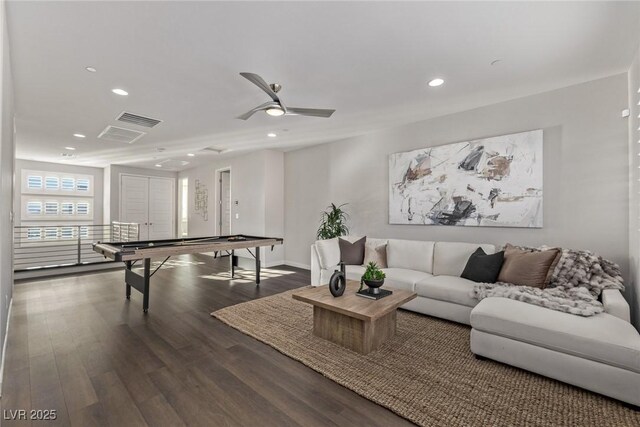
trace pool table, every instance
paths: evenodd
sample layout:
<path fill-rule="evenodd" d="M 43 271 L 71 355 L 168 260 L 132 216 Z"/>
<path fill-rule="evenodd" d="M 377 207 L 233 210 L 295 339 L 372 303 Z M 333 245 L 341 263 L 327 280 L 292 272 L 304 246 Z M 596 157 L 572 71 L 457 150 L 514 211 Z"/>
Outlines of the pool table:
<path fill-rule="evenodd" d="M 274 246 L 283 244 L 283 238 L 262 237 L 245 235 L 231 235 L 229 236 L 218 236 L 150 241 L 122 242 L 98 242 L 93 244 L 93 250 L 114 261 L 124 262 L 126 267 L 125 274 L 126 298 L 130 299 L 132 287 L 143 294 L 143 312 L 147 312 L 149 307 L 150 279 L 171 256 L 184 254 L 213 252 L 217 254 L 224 252 L 230 254 L 230 262 L 231 278 L 235 276 L 235 268 L 238 264 L 238 259 L 234 250 L 245 249 L 255 258 L 256 285 L 260 285 L 260 247 L 271 247 L 272 251 Z M 151 258 L 165 258 L 155 270 L 151 271 Z M 139 261 L 143 262 L 143 274 L 141 275 L 133 271 L 133 267 Z"/>

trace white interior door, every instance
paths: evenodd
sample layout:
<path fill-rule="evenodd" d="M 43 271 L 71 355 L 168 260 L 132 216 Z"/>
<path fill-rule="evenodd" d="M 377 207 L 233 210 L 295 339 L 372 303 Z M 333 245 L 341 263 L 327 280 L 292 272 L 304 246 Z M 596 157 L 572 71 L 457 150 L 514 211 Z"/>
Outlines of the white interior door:
<path fill-rule="evenodd" d="M 121 175 L 120 198 L 120 222 L 130 222 L 139 224 L 140 240 L 148 240 L 149 236 L 149 202 L 148 198 L 149 192 L 149 179 L 145 177 Z"/>
<path fill-rule="evenodd" d="M 151 240 L 166 239 L 170 239 L 175 237 L 174 217 L 175 208 L 174 203 L 174 181 L 170 179 L 158 178 L 151 177 L 149 180 L 149 234 L 148 238 Z"/>
<path fill-rule="evenodd" d="M 219 214 L 219 229 L 221 235 L 230 235 L 231 211 L 230 181 L 231 172 L 229 171 L 222 171 L 220 174 L 220 196 L 219 205 L 220 209 Z"/>

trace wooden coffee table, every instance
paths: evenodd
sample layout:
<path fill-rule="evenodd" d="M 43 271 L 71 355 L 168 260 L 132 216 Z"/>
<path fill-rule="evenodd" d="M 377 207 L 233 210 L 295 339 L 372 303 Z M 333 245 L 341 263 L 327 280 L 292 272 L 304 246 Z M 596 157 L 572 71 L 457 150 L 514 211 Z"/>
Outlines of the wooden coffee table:
<path fill-rule="evenodd" d="M 313 305 L 314 311 L 314 322 L 313 331 L 315 335 L 343 346 L 362 354 L 366 354 L 381 347 L 383 343 L 395 335 L 397 308 L 417 296 L 415 292 L 404 290 L 393 289 L 393 294 L 378 300 L 373 300 L 355 295 L 360 285 L 355 281 L 348 281 L 346 289 L 343 295 L 339 297 L 333 297 L 330 292 L 328 286 L 309 287 L 293 294 L 294 299 Z"/>

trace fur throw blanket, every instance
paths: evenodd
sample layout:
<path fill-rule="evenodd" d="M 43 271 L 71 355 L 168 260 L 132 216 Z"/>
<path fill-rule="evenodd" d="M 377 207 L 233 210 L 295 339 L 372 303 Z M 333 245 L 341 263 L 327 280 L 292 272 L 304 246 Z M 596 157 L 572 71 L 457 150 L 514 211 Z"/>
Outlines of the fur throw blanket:
<path fill-rule="evenodd" d="M 603 312 L 604 308 L 599 298 L 603 289 L 613 289 L 624 290 L 623 280 L 620 274 L 619 266 L 588 251 L 579 251 L 567 249 L 563 249 L 560 259 L 554 270 L 553 274 L 548 286 L 544 289 L 498 282 L 494 284 L 480 283 L 474 286 L 472 297 L 481 300 L 488 297 L 501 297 L 513 299 L 559 311 L 582 316 L 590 316 Z M 551 249 L 547 247 L 533 248 L 519 247 L 530 252 Z"/>

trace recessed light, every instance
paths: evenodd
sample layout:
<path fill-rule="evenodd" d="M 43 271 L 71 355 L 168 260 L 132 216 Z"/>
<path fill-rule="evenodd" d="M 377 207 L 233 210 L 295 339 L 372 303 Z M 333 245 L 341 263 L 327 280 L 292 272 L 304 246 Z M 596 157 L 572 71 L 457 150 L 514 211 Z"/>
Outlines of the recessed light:
<path fill-rule="evenodd" d="M 277 137 L 277 134 L 272 132 L 270 133 L 268 133 L 267 136 L 271 138 L 273 138 Z"/>
<path fill-rule="evenodd" d="M 95 73 L 97 70 L 96 68 L 92 67 L 89 66 L 89 67 L 84 68 L 89 72 Z"/>
<path fill-rule="evenodd" d="M 188 153 L 187 156 L 192 157 L 196 156 L 195 155 L 194 153 Z"/>
<path fill-rule="evenodd" d="M 442 85 L 444 82 L 444 80 L 440 78 L 436 78 L 434 79 L 433 79 L 427 84 L 431 87 L 436 87 Z"/>
<path fill-rule="evenodd" d="M 281 116 L 285 113 L 283 109 L 279 107 L 271 107 L 267 109 L 266 108 L 266 113 L 271 116 Z"/>
<path fill-rule="evenodd" d="M 124 90 L 119 88 L 114 88 L 116 89 L 112 89 L 112 92 L 118 95 L 123 96 L 127 96 L 128 94 L 128 92 Z"/>
<path fill-rule="evenodd" d="M 72 151 L 77 149 L 74 147 L 68 146 L 63 148 L 67 149 L 65 150 L 69 150 Z"/>
<path fill-rule="evenodd" d="M 78 138 L 83 138 L 87 137 L 83 134 L 76 133 L 72 135 L 75 137 Z"/>
<path fill-rule="evenodd" d="M 161 168 L 163 166 L 160 164 L 155 164 L 155 167 Z"/>

